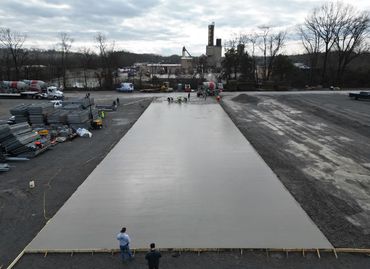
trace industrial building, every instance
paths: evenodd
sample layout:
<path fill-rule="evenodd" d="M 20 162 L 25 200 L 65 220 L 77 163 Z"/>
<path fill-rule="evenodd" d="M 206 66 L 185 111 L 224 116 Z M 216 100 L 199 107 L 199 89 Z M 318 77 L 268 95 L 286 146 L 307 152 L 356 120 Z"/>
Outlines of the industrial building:
<path fill-rule="evenodd" d="M 135 63 L 134 66 L 138 71 L 137 73 L 146 75 L 150 77 L 154 76 L 165 75 L 169 76 L 172 75 L 179 75 L 181 72 L 182 67 L 181 64 L 165 63 Z"/>
<path fill-rule="evenodd" d="M 222 58 L 222 42 L 221 38 L 217 38 L 214 44 L 215 36 L 215 24 L 213 21 L 208 27 L 208 43 L 206 47 L 206 54 L 200 57 L 206 57 L 207 61 L 207 68 L 213 71 L 217 69 L 221 68 Z M 189 74 L 195 68 L 195 64 L 192 55 L 188 52 L 184 46 L 182 51 L 181 64 L 181 68 L 184 74 Z"/>
<path fill-rule="evenodd" d="M 193 58 L 191 55 L 184 46 L 182 50 L 181 64 L 181 68 L 183 72 L 183 73 L 188 74 L 192 74 L 193 72 L 194 67 Z"/>
<path fill-rule="evenodd" d="M 140 74 L 144 74 L 150 77 L 154 76 L 160 77 L 164 75 L 168 75 L 168 78 L 181 75 L 184 76 L 189 75 L 193 75 L 196 68 L 196 62 L 193 56 L 188 51 L 183 45 L 180 63 L 135 63 L 134 66 Z M 208 26 L 208 43 L 206 47 L 206 54 L 200 57 L 206 57 L 207 61 L 207 68 L 213 71 L 216 69 L 221 68 L 222 56 L 222 42 L 221 38 L 217 38 L 215 44 L 214 40 L 215 24 L 214 22 Z"/>
<path fill-rule="evenodd" d="M 214 22 L 208 26 L 208 45 L 206 46 L 207 66 L 210 68 L 221 68 L 222 52 L 222 42 L 220 38 L 216 38 L 216 45 L 214 45 L 214 38 L 215 24 Z"/>

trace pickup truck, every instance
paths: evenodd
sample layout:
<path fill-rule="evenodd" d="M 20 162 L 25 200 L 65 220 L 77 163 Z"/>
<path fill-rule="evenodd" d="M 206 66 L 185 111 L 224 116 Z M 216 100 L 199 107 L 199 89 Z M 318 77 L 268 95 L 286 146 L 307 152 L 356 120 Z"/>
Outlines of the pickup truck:
<path fill-rule="evenodd" d="M 55 86 L 49 86 L 51 87 L 47 87 L 46 91 L 43 91 L 39 96 L 39 98 L 48 99 L 64 99 L 64 95 L 62 91 L 61 91 Z"/>
<path fill-rule="evenodd" d="M 356 100 L 363 99 L 370 99 L 370 91 L 362 91 L 358 93 L 352 93 L 354 92 L 349 93 L 349 97 Z"/>

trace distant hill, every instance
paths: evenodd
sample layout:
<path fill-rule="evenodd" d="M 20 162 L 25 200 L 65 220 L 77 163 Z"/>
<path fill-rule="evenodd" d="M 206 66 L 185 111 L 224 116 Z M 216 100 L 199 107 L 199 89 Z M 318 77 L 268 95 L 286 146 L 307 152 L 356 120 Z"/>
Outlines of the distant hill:
<path fill-rule="evenodd" d="M 114 51 L 113 64 L 115 67 L 119 67 L 130 66 L 137 62 L 165 63 L 180 63 L 180 55 L 164 56 L 153 54 L 140 54 L 124 51 Z M 28 50 L 26 59 L 24 65 L 43 65 L 47 66 L 51 64 L 56 64 L 60 58 L 61 53 L 59 51 L 51 50 Z M 71 52 L 68 57 L 68 62 L 69 67 L 76 68 L 81 67 L 82 57 L 83 59 L 83 54 L 78 52 Z M 93 53 L 91 56 L 90 65 L 91 68 L 96 67 L 100 64 L 100 60 L 97 54 Z M 5 55 L 6 50 L 0 49 L 0 59 L 4 57 L 1 56 Z"/>

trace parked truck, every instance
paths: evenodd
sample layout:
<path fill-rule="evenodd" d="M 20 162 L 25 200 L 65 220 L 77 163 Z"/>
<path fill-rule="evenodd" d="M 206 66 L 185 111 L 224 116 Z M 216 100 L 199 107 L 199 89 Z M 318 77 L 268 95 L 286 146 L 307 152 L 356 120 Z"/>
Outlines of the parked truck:
<path fill-rule="evenodd" d="M 208 81 L 210 82 L 203 82 L 202 86 L 198 89 L 197 96 L 204 96 L 205 94 L 209 96 L 218 96 L 223 90 L 223 84 L 221 83 L 216 83 L 212 81 Z"/>
<path fill-rule="evenodd" d="M 360 91 L 359 93 L 355 93 L 353 92 L 349 93 L 349 97 L 356 100 L 362 99 L 365 100 L 370 100 L 370 91 Z"/>
<path fill-rule="evenodd" d="M 41 91 L 46 89 L 47 87 L 46 83 L 44 81 L 38 80 L 24 80 L 21 82 L 23 82 L 28 85 L 28 89 L 32 91 Z"/>
<path fill-rule="evenodd" d="M 0 97 L 10 97 L 42 99 L 63 99 L 64 97 L 63 92 L 58 89 L 58 88 L 54 86 L 46 87 L 46 83 L 42 81 L 38 80 L 25 80 L 23 81 L 0 81 Z"/>
<path fill-rule="evenodd" d="M 54 86 L 50 86 L 45 89 L 47 90 L 42 91 L 42 93 L 40 95 L 41 98 L 46 99 L 64 99 L 64 95 L 63 93 L 58 87 Z"/>

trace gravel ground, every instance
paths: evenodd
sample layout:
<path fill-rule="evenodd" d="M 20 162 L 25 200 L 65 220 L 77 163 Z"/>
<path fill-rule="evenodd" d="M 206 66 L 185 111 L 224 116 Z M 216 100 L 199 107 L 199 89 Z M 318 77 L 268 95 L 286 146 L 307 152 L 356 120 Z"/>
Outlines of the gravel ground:
<path fill-rule="evenodd" d="M 303 93 L 299 94 L 280 93 L 252 93 L 248 94 L 230 94 L 225 97 L 222 104 L 224 108 L 244 135 L 252 144 L 262 157 L 278 176 L 286 187 L 325 235 L 335 247 L 345 247 L 370 248 L 370 117 L 370 102 L 355 101 L 350 99 L 344 94 Z"/>
<path fill-rule="evenodd" d="M 26 246 L 72 194 L 102 160 L 111 149 L 126 133 L 149 105 L 152 99 L 144 97 L 138 98 L 126 98 L 122 96 L 121 105 L 116 112 L 107 112 L 103 129 L 94 131 L 92 139 L 80 138 L 58 145 L 32 160 L 25 162 L 10 163 L 11 171 L 0 174 L 0 268 L 10 263 Z M 8 117 L 10 108 L 20 103 L 36 102 L 32 100 L 0 99 L 0 115 L 4 118 Z M 28 189 L 29 180 L 35 180 L 35 189 Z"/>
<path fill-rule="evenodd" d="M 305 258 L 300 253 L 289 253 L 288 257 L 283 253 L 270 253 L 267 258 L 266 252 L 256 251 L 254 252 L 244 252 L 242 257 L 239 252 L 205 253 L 201 253 L 198 257 L 198 253 L 182 253 L 179 257 L 174 257 L 173 253 L 162 253 L 160 264 L 160 269 L 202 269 L 206 268 L 219 269 L 235 269 L 239 268 L 268 269 L 272 268 L 277 269 L 343 269 L 347 268 L 356 269 L 370 268 L 370 257 L 363 255 L 358 255 L 342 254 L 336 259 L 333 254 L 327 253 L 322 253 L 320 259 L 313 253 L 306 254 Z M 118 268 L 129 268 L 134 269 L 147 268 L 144 256 L 144 253 L 137 253 L 135 257 L 134 261 L 122 264 L 119 254 L 112 255 L 110 254 L 73 254 L 48 254 L 45 258 L 43 254 L 26 254 L 14 268 L 19 269 L 23 269 L 36 268 L 40 269 L 55 268 L 67 268 L 92 269 L 109 268 L 113 269 Z"/>

